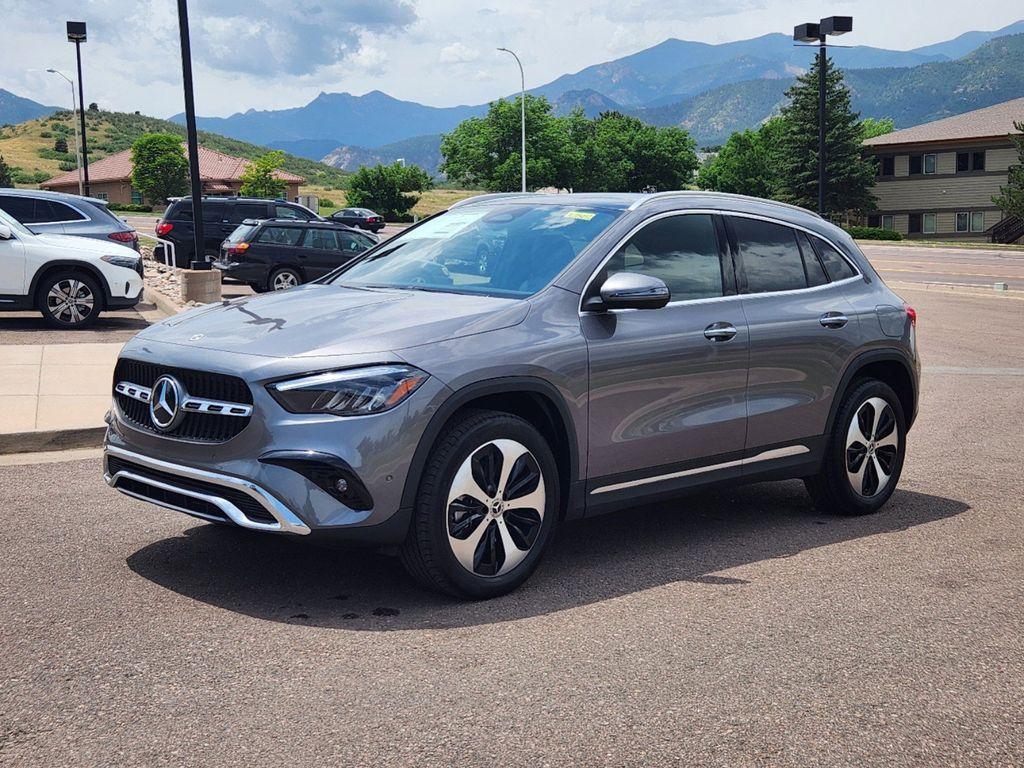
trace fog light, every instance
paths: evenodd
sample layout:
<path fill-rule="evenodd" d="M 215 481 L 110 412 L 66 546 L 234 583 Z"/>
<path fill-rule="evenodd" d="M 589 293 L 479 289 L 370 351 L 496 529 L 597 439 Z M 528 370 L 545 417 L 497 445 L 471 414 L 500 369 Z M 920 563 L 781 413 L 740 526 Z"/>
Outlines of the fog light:
<path fill-rule="evenodd" d="M 348 491 L 348 481 L 344 478 L 339 478 L 335 483 L 335 488 L 339 493 L 344 494 Z"/>
<path fill-rule="evenodd" d="M 260 462 L 287 468 L 301 475 L 325 492 L 351 509 L 361 511 L 373 509 L 373 501 L 368 490 L 350 466 L 340 458 L 330 454 L 313 451 L 274 451 L 260 457 Z"/>

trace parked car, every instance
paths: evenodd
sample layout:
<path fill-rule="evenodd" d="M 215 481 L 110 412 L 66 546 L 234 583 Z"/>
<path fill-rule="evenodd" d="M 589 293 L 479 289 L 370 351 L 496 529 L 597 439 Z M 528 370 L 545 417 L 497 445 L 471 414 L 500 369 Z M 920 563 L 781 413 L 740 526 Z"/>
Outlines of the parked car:
<path fill-rule="evenodd" d="M 195 310 L 144 330 L 124 348 L 114 376 L 114 409 L 105 449 L 106 482 L 120 491 L 197 517 L 260 531 L 371 543 L 392 548 L 412 575 L 427 586 L 464 597 L 485 598 L 510 591 L 528 579 L 560 522 L 672 497 L 703 487 L 800 477 L 823 512 L 856 516 L 878 511 L 896 489 L 918 403 L 917 314 L 887 287 L 847 233 L 809 211 L 769 201 L 705 192 L 651 194 L 492 195 L 465 201 L 381 244 L 332 277 L 289 291 Z M 448 246 L 478 222 L 504 231 L 504 245 L 489 276 L 452 273 L 442 263 Z"/>
<path fill-rule="evenodd" d="M 37 234 L 61 234 L 81 236 L 117 243 L 139 250 L 138 236 L 135 230 L 111 212 L 106 201 L 95 198 L 42 190 L 5 188 L 0 190 L 0 209 Z"/>
<path fill-rule="evenodd" d="M 246 219 L 290 219 L 300 221 L 324 221 L 322 217 L 303 206 L 283 200 L 269 200 L 240 197 L 204 197 L 202 206 L 203 218 L 203 233 L 205 249 L 204 259 L 213 260 L 218 256 L 222 242 Z M 157 237 L 172 243 L 176 267 L 186 268 L 195 258 L 194 237 L 192 217 L 192 197 L 173 198 L 155 228 Z M 154 258 L 161 262 L 167 260 L 163 244 L 158 244 L 154 251 Z"/>
<path fill-rule="evenodd" d="M 380 232 L 385 226 L 383 217 L 371 210 L 364 208 L 345 208 L 330 214 L 328 218 L 333 221 L 376 233 Z"/>
<path fill-rule="evenodd" d="M 83 329 L 93 324 L 102 311 L 129 308 L 139 303 L 143 288 L 141 256 L 132 249 L 112 241 L 49 233 L 36 234 L 5 212 L 0 211 L 0 311 L 39 310 L 48 326 L 65 329 Z"/>
<path fill-rule="evenodd" d="M 242 223 L 223 243 L 220 256 L 213 264 L 225 277 L 248 284 L 257 292 L 288 289 L 326 275 L 376 244 L 376 240 L 364 233 L 329 222 L 276 219 L 261 221 L 249 219 Z"/>

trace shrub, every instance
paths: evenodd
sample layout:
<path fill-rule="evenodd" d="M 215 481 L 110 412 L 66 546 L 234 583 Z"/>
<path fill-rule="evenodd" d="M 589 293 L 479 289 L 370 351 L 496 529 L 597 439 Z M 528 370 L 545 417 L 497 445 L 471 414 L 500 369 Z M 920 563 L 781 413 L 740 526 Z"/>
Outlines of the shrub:
<path fill-rule="evenodd" d="M 65 161 L 61 161 L 58 166 L 61 171 L 71 171 L 77 169 L 77 162 Z"/>
<path fill-rule="evenodd" d="M 336 208 L 338 207 L 335 202 L 331 199 L 324 197 L 319 197 L 319 206 L 322 208 Z"/>
<path fill-rule="evenodd" d="M 899 241 L 903 239 L 902 235 L 896 231 L 883 229 L 879 227 L 855 226 L 850 226 L 847 231 L 854 239 L 865 240 L 876 240 Z"/>
<path fill-rule="evenodd" d="M 45 138 L 47 139 L 52 137 L 52 133 L 48 131 L 41 131 L 39 135 L 41 138 Z"/>
<path fill-rule="evenodd" d="M 115 211 L 132 212 L 144 212 L 148 213 L 153 211 L 152 206 L 142 204 L 124 203 L 112 202 L 107 205 L 109 210 Z"/>

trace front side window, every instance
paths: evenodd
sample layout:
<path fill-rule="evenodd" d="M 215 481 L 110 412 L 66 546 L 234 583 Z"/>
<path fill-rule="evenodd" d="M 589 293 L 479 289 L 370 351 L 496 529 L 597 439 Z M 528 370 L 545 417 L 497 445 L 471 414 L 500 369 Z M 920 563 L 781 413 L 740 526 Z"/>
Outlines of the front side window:
<path fill-rule="evenodd" d="M 299 243 L 302 233 L 301 229 L 294 227 L 265 227 L 258 236 L 256 242 L 262 244 L 266 244 L 282 246 L 295 246 Z"/>
<path fill-rule="evenodd" d="M 604 271 L 607 276 L 619 272 L 636 272 L 660 279 L 669 287 L 672 302 L 724 296 L 724 281 L 717 237 L 712 216 L 705 214 L 686 214 L 659 219 L 645 226 L 620 247 L 608 262 Z"/>
<path fill-rule="evenodd" d="M 16 220 L 24 224 L 31 224 L 43 220 L 36 218 L 36 211 L 35 200 L 29 197 L 11 196 L 0 196 L 0 208 Z"/>
<path fill-rule="evenodd" d="M 361 252 L 368 249 L 372 244 L 369 239 L 353 233 L 337 232 L 336 235 L 338 242 L 339 249 L 346 252 L 353 253 Z"/>
<path fill-rule="evenodd" d="M 323 250 L 339 250 L 337 239 L 333 230 L 319 229 L 308 229 L 303 242 L 303 247 L 307 248 Z"/>
<path fill-rule="evenodd" d="M 797 245 L 795 229 L 782 225 L 760 220 L 734 217 L 732 223 L 735 233 L 746 280 L 747 293 L 765 293 L 807 288 L 807 282 L 801 253 Z"/>
<path fill-rule="evenodd" d="M 921 218 L 922 220 L 922 232 L 925 234 L 934 234 L 937 230 L 937 219 L 936 214 L 932 213 L 928 214 L 922 214 Z"/>
<path fill-rule="evenodd" d="M 445 212 L 391 239 L 339 275 L 334 282 L 343 286 L 415 290 L 524 298 L 542 289 L 622 213 L 622 208 L 576 206 L 564 204 L 526 204 L 510 200 L 497 203 L 466 206 Z M 482 251 L 487 252 L 486 269 L 456 269 L 458 265 L 472 260 L 475 266 Z"/>

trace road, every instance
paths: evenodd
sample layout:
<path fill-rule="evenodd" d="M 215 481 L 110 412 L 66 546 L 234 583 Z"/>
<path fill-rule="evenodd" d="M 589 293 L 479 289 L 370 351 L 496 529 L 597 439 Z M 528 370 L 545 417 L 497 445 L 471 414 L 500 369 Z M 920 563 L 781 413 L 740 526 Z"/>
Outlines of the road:
<path fill-rule="evenodd" d="M 96 454 L 0 468 L 3 562 L 0 584 L 0 764 L 24 766 L 672 766 L 1018 766 L 1024 763 L 1024 485 L 1019 457 L 1024 453 L 1024 314 L 1020 300 L 911 289 L 902 293 L 917 308 L 926 373 L 920 419 L 909 437 L 909 454 L 901 487 L 881 515 L 846 520 L 815 513 L 797 481 L 731 489 L 566 526 L 535 577 L 518 593 L 486 603 L 458 603 L 423 591 L 382 555 L 330 549 L 208 525 L 116 495 L 104 487 Z"/>
<path fill-rule="evenodd" d="M 1024 250 L 971 248 L 938 248 L 893 244 L 860 243 L 862 249 L 885 280 L 895 282 L 929 283 L 977 287 L 992 289 L 995 282 L 1006 282 L 1009 290 L 1024 290 Z"/>

